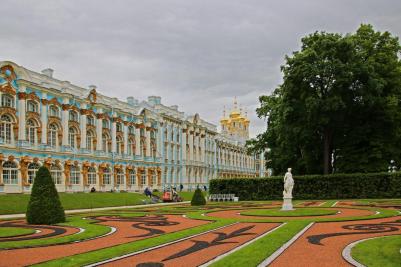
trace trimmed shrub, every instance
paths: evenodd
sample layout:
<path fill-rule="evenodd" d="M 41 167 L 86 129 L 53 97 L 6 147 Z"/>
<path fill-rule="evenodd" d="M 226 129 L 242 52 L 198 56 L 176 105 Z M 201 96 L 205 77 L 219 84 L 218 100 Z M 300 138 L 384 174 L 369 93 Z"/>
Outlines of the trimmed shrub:
<path fill-rule="evenodd" d="M 401 172 L 397 173 L 367 173 L 322 175 L 294 176 L 295 186 L 294 184 L 293 195 L 294 199 L 333 199 L 366 198 L 401 198 Z M 214 179 L 210 181 L 210 194 L 234 194 L 242 200 L 274 200 L 282 199 L 283 185 L 283 177 L 269 177 L 267 178 L 234 178 Z"/>
<path fill-rule="evenodd" d="M 193 206 L 197 206 L 204 205 L 206 204 L 206 200 L 202 193 L 201 189 L 197 188 L 195 191 L 191 201 L 191 205 Z"/>
<path fill-rule="evenodd" d="M 58 193 L 55 186 L 50 174 L 49 170 L 45 167 L 40 167 L 36 175 L 32 189 L 29 203 L 27 208 L 26 217 L 28 224 L 54 224 L 62 222 L 65 222 L 65 215 L 64 210 L 59 199 Z"/>

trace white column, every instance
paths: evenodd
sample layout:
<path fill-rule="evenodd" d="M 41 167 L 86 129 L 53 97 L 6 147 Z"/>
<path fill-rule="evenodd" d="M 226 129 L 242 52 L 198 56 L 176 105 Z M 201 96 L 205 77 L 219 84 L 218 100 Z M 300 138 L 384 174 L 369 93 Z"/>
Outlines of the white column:
<path fill-rule="evenodd" d="M 200 144 L 202 151 L 200 162 L 201 160 L 204 164 L 206 159 L 205 157 L 206 153 L 205 141 L 205 137 L 201 137 L 200 135 Z"/>
<path fill-rule="evenodd" d="M 96 127 L 96 136 L 97 134 L 96 149 L 97 151 L 101 151 L 102 149 L 102 120 L 101 118 L 97 118 Z M 102 109 L 100 109 L 98 111 L 100 115 L 102 113 Z"/>
<path fill-rule="evenodd" d="M 150 130 L 146 129 L 145 128 L 146 132 L 145 130 L 146 136 L 146 156 L 149 157 L 151 156 L 151 145 L 149 144 L 151 144 L 150 140 L 151 142 L 150 138 L 151 140 Z"/>
<path fill-rule="evenodd" d="M 62 112 L 62 125 L 63 129 L 62 144 L 63 146 L 67 146 L 68 144 L 68 126 L 69 114 L 69 110 L 67 109 L 63 109 Z M 68 98 L 64 98 L 63 100 L 63 104 L 68 104 Z"/>
<path fill-rule="evenodd" d="M 117 148 L 116 143 L 116 122 L 113 117 L 112 120 L 111 130 L 112 140 L 112 145 L 111 152 L 116 153 L 117 150 L 115 149 Z"/>
<path fill-rule="evenodd" d="M 182 156 L 182 160 L 185 161 L 186 159 L 186 136 L 187 134 L 184 130 L 182 133 L 181 142 Z"/>
<path fill-rule="evenodd" d="M 86 128 L 87 122 L 87 116 L 83 114 L 81 114 L 80 117 L 80 123 L 81 139 L 81 143 L 80 145 L 81 149 L 85 149 L 87 148 L 86 139 L 87 132 Z M 82 109 L 86 109 L 87 107 L 85 103 L 81 106 Z"/>
<path fill-rule="evenodd" d="M 124 143 L 124 153 L 125 155 L 128 154 L 128 124 L 127 126 L 125 122 L 123 127 Z"/>
<path fill-rule="evenodd" d="M 141 154 L 140 147 L 140 128 L 136 128 L 135 131 L 135 140 L 136 144 L 135 155 L 138 156 Z"/>
<path fill-rule="evenodd" d="M 193 161 L 194 160 L 193 153 L 194 152 L 193 149 L 194 144 L 193 143 L 193 139 L 194 135 L 191 133 L 189 133 L 189 144 L 190 152 L 190 156 L 189 160 Z"/>
<path fill-rule="evenodd" d="M 26 131 L 25 127 L 26 117 L 26 100 L 21 98 L 18 101 L 18 110 L 19 118 L 18 139 L 21 141 L 25 141 L 26 139 Z M 20 89 L 21 93 L 25 93 L 25 86 L 20 86 Z"/>
<path fill-rule="evenodd" d="M 47 142 L 47 108 L 48 106 L 42 102 L 41 105 L 41 121 L 42 125 L 41 142 L 42 144 L 46 144 Z M 46 100 L 47 96 L 48 95 L 44 92 L 43 91 L 42 95 L 45 100 Z"/>

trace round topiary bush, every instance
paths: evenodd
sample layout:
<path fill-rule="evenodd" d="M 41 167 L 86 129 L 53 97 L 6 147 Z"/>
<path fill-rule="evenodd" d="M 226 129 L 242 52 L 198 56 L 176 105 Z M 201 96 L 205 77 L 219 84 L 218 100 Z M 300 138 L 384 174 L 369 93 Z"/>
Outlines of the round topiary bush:
<path fill-rule="evenodd" d="M 65 215 L 64 210 L 59 199 L 59 196 L 49 171 L 46 167 L 40 167 L 36 175 L 32 189 L 29 203 L 27 208 L 26 217 L 28 224 L 53 224 L 63 222 L 65 222 Z"/>
<path fill-rule="evenodd" d="M 197 206 L 204 205 L 206 204 L 206 200 L 202 193 L 201 189 L 197 188 L 195 191 L 191 201 L 191 205 L 193 206 Z"/>

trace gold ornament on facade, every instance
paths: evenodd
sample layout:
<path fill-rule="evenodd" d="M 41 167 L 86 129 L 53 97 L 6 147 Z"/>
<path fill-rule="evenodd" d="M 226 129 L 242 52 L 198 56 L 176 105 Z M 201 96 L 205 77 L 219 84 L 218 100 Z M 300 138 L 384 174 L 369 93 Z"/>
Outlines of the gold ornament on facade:
<path fill-rule="evenodd" d="M 30 185 L 28 182 L 28 164 L 32 162 L 32 159 L 28 156 L 22 156 L 20 160 L 20 169 L 22 181 L 22 185 L 24 186 L 28 186 Z"/>

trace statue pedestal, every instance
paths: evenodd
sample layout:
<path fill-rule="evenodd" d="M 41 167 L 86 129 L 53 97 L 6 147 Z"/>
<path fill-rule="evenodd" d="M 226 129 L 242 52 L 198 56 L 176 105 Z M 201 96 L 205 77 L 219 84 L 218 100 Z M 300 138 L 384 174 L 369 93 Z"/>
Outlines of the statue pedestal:
<path fill-rule="evenodd" d="M 290 210 L 294 210 L 292 203 L 292 197 L 283 197 L 283 201 L 282 208 L 281 210 L 286 211 Z"/>

